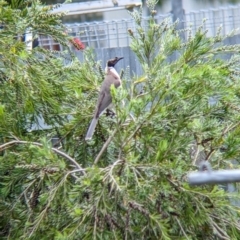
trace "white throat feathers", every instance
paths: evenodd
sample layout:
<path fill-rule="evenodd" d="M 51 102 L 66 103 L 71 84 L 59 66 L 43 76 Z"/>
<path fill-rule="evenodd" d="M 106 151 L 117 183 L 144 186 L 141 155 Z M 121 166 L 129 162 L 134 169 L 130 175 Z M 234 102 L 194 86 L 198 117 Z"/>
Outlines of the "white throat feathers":
<path fill-rule="evenodd" d="M 120 79 L 120 77 L 118 73 L 115 69 L 114 67 L 110 67 L 106 66 L 105 68 L 105 72 L 107 75 L 108 71 L 109 71 L 113 73 L 113 75 L 114 75 Z"/>

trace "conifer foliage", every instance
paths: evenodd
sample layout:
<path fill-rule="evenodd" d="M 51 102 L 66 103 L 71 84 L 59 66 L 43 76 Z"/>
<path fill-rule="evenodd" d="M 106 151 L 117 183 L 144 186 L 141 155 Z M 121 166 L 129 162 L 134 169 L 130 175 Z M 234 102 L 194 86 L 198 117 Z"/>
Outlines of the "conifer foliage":
<path fill-rule="evenodd" d="M 189 30 L 185 30 L 186 40 L 181 39 L 182 34 L 176 28 L 177 24 L 167 19 L 160 23 L 155 22 L 155 0 L 147 1 L 151 16 L 147 26 L 143 26 L 141 10 L 131 13 L 136 25 L 136 30 L 128 29 L 132 39 L 131 46 L 143 69 L 143 76 L 130 77 L 128 73 L 123 75 L 123 87 L 118 89 L 111 88 L 116 114 L 114 118 L 102 116 L 93 138 L 89 143 L 84 140 L 85 134 L 93 112 L 98 90 L 103 78 L 103 73 L 91 50 L 84 48 L 84 61 L 80 62 L 69 49 L 71 40 L 66 34 L 66 30 L 61 21 L 62 14 L 52 14 L 52 7 L 43 6 L 39 1 L 23 1 L 20 9 L 0 0 L 0 134 L 1 138 L 0 151 L 0 239 L 7 239 L 170 239 L 240 239 L 239 208 L 232 204 L 233 197 L 237 198 L 239 194 L 231 195 L 217 185 L 194 187 L 189 186 L 187 182 L 187 173 L 196 169 L 200 154 L 216 169 L 233 167 L 232 162 L 234 158 L 237 168 L 240 155 L 239 120 L 239 72 L 239 45 L 224 46 L 221 31 L 214 37 L 208 37 L 202 26 L 194 33 Z M 39 34 L 49 35 L 64 46 L 65 51 L 58 53 L 38 47 L 29 50 L 21 39 L 26 31 L 31 31 L 35 39 Z M 231 58 L 226 59 L 221 56 L 226 53 L 232 53 Z M 50 127 L 41 129 L 42 120 Z M 54 137 L 58 139 L 56 144 L 50 140 Z"/>

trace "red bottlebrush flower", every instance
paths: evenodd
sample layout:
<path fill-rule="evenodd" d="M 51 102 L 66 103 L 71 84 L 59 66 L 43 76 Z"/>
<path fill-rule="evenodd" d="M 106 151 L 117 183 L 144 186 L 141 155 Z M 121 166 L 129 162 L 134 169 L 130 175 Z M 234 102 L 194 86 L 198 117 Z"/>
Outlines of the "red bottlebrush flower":
<path fill-rule="evenodd" d="M 81 42 L 81 40 L 75 37 L 75 38 L 70 39 L 70 41 L 77 50 L 84 50 L 85 49 L 85 45 Z"/>

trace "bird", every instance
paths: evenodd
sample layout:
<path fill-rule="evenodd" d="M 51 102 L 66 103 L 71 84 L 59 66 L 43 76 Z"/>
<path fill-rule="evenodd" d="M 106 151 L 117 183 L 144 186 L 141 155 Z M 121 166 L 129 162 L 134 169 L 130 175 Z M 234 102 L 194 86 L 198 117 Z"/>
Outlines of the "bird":
<path fill-rule="evenodd" d="M 110 90 L 111 85 L 114 85 L 115 88 L 118 88 L 121 84 L 121 80 L 119 75 L 115 69 L 115 65 L 124 57 L 115 57 L 115 58 L 108 60 L 106 66 L 105 71 L 106 75 L 101 87 L 97 102 L 93 118 L 89 127 L 86 135 L 85 140 L 91 140 L 95 130 L 99 118 L 104 112 L 111 104 L 112 102 L 112 98 Z"/>

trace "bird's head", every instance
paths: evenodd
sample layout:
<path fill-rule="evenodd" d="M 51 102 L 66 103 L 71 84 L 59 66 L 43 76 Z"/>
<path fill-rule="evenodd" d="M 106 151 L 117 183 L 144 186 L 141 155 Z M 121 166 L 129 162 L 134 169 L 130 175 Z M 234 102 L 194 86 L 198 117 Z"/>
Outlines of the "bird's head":
<path fill-rule="evenodd" d="M 117 62 L 122 59 L 124 58 L 122 57 L 116 57 L 107 61 L 107 67 L 114 67 Z"/>

